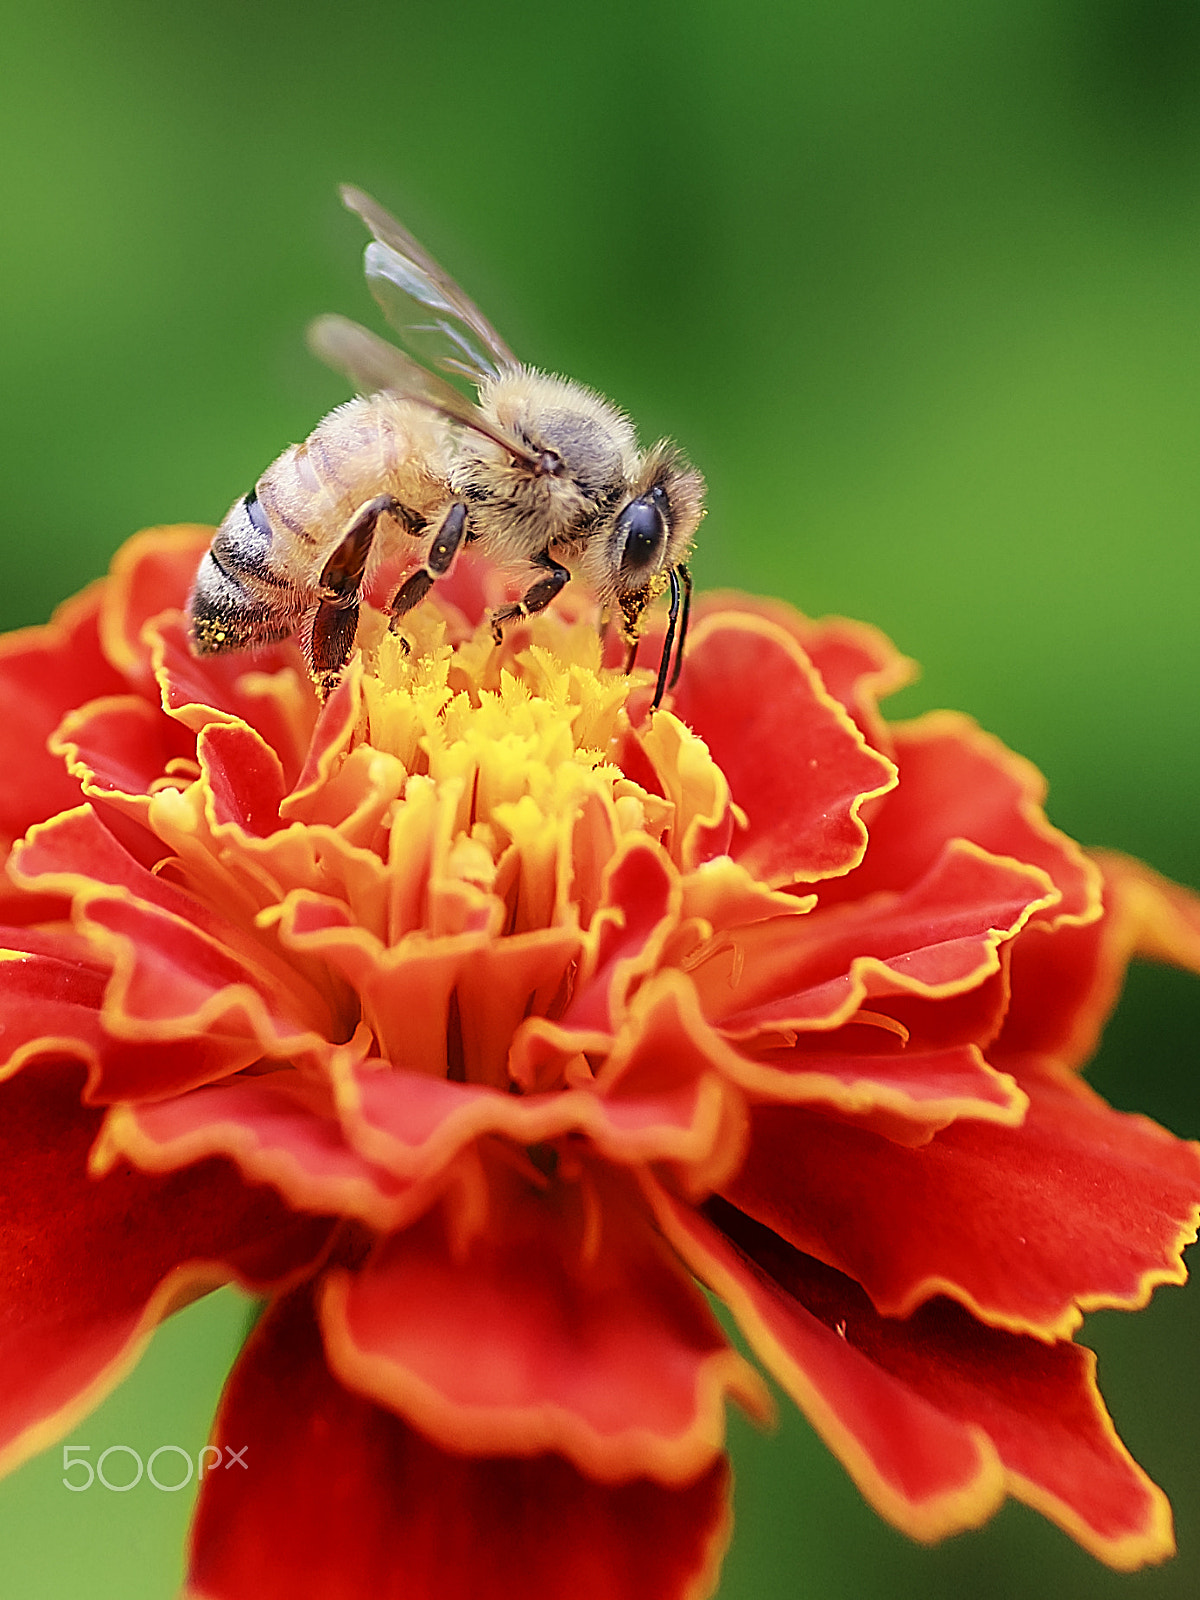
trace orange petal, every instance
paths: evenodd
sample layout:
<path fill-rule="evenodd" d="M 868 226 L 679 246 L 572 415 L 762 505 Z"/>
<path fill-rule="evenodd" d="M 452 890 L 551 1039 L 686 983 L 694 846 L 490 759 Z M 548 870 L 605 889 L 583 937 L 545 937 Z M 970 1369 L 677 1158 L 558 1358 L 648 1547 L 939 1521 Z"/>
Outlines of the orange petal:
<path fill-rule="evenodd" d="M 189 1039 L 207 1030 L 258 1041 L 265 1053 L 319 1052 L 342 1031 L 326 1000 L 262 940 L 226 920 L 137 861 L 100 822 L 91 807 L 81 807 L 33 829 L 14 854 L 12 869 L 20 882 L 76 896 L 76 921 L 115 970 L 103 1006 L 105 1027 L 125 1038 Z"/>
<path fill-rule="evenodd" d="M 271 1184 L 297 1212 L 355 1217 L 378 1229 L 395 1228 L 427 1207 L 436 1196 L 436 1187 L 421 1188 L 368 1160 L 346 1139 L 320 1088 L 294 1074 L 279 1072 L 204 1088 L 141 1105 L 118 1105 L 107 1117 L 93 1153 L 92 1170 L 102 1174 L 123 1158 L 146 1172 L 167 1173 L 218 1155 L 236 1163 L 250 1182 Z"/>
<path fill-rule="evenodd" d="M 724 1070 L 754 1099 L 822 1109 L 907 1145 L 923 1144 L 935 1132 L 962 1117 L 1017 1126 L 1023 1118 L 1028 1099 L 1009 1074 L 995 1071 L 972 1044 L 925 1051 L 903 1046 L 891 1051 L 846 1048 L 824 1051 L 810 1046 L 831 1036 L 821 1034 L 803 1036 L 808 1047 L 758 1050 L 751 1056 L 735 1052 Z"/>
<path fill-rule="evenodd" d="M 109 975 L 108 966 L 95 960 L 89 943 L 62 928 L 38 932 L 24 929 L 1 930 L 4 983 L 0 988 L 0 1078 L 8 1077 L 34 1058 L 69 1057 L 89 1064 L 88 1086 L 84 1098 L 90 1105 L 145 1095 L 154 1098 L 237 1072 L 258 1058 L 257 1045 L 205 1033 L 177 1041 L 168 1052 L 158 1040 L 140 1042 L 117 1039 L 102 1026 L 102 1007 Z"/>
<path fill-rule="evenodd" d="M 51 746 L 94 803 L 114 805 L 138 822 L 145 823 L 149 796 L 160 785 L 165 775 L 186 763 L 194 774 L 194 739 L 155 704 L 138 696 L 124 695 L 94 699 L 66 715 L 52 737 Z"/>
<path fill-rule="evenodd" d="M 610 1160 L 626 1166 L 659 1161 L 705 1171 L 712 1165 L 724 1178 L 741 1152 L 745 1118 L 740 1096 L 713 1073 L 700 1073 L 692 1061 L 675 1078 L 662 1071 L 626 1071 L 613 1087 L 594 1088 L 585 1069 L 584 1086 L 516 1095 L 485 1086 L 400 1070 L 383 1062 L 368 1061 L 352 1068 L 335 1067 L 339 1113 L 350 1138 L 369 1160 L 407 1178 L 424 1178 L 446 1167 L 471 1144 L 494 1137 L 524 1148 L 583 1136 Z"/>
<path fill-rule="evenodd" d="M 198 659 L 191 650 L 183 617 L 170 612 L 148 628 L 155 671 L 164 710 L 195 733 L 212 721 L 241 721 L 255 729 L 278 755 L 290 784 L 296 781 L 303 765 L 317 718 L 318 703 L 297 647 L 289 643 L 268 646 L 249 655 L 237 652 Z"/>
<path fill-rule="evenodd" d="M 197 525 L 181 525 L 148 529 L 127 540 L 114 557 L 104 591 L 100 636 L 108 659 L 127 683 L 151 698 L 157 697 L 151 661 L 152 646 L 142 632 L 148 622 L 166 610 L 182 608 L 214 529 Z"/>
<path fill-rule="evenodd" d="M 589 931 L 595 948 L 561 1020 L 564 1027 L 585 1033 L 610 1031 L 619 1026 L 625 1003 L 634 984 L 656 966 L 668 936 L 677 921 L 681 899 L 678 876 L 659 846 L 635 834 L 622 838 L 607 870 L 603 899 Z"/>

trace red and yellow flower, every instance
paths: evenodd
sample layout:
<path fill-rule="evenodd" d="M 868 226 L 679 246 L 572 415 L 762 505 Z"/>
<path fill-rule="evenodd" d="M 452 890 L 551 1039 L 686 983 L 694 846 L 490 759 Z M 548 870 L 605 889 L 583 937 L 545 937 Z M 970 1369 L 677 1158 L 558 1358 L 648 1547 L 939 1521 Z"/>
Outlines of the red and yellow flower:
<path fill-rule="evenodd" d="M 220 1600 L 312 1595 L 684 1597 L 711 1591 L 728 1531 L 725 1401 L 770 1415 L 763 1377 L 729 1345 L 699 1285 L 723 1298 L 758 1361 L 800 1406 L 879 1512 L 921 1540 L 980 1523 L 1011 1493 L 1035 1506 L 1108 1563 L 1130 1568 L 1170 1552 L 1170 1508 L 1118 1441 L 1076 1332 L 1088 1309 L 1143 1306 L 1156 1284 L 1179 1281 L 1200 1214 L 1200 1152 L 1143 1118 L 1114 1112 L 1079 1077 L 1135 953 L 1200 968 L 1200 904 L 1128 860 L 1087 856 L 1045 820 L 1038 774 L 963 717 L 942 713 L 895 727 L 876 708 L 909 667 L 873 629 L 726 596 L 701 605 L 676 695 L 652 715 L 647 678 L 606 667 L 593 626 L 557 607 L 495 648 L 484 625 L 492 576 L 464 559 L 441 600 L 414 613 L 410 655 L 376 620 L 338 691 L 320 708 L 293 648 L 196 662 L 178 610 L 208 532 L 183 528 L 134 539 L 105 581 L 1 647 L 0 828 L 8 858 L 0 1024 L 4 1226 L 0 1233 L 0 1459 L 11 1465 L 63 1433 L 129 1369 L 163 1315 L 221 1282 L 272 1298 L 226 1387 L 215 1438 L 247 1451 L 248 1473 L 206 1478 L 192 1532 L 191 1593 Z"/>

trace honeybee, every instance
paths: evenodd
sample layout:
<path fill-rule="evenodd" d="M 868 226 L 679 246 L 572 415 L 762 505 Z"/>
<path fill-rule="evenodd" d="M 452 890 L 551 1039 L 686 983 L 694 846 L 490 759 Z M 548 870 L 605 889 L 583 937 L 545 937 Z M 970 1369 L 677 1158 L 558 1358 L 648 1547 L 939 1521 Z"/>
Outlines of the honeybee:
<path fill-rule="evenodd" d="M 310 348 L 354 383 L 360 395 L 326 415 L 306 441 L 285 451 L 229 511 L 201 562 L 189 601 L 190 639 L 198 656 L 250 648 L 300 633 L 318 691 L 325 698 L 338 681 L 355 643 L 361 591 L 371 569 L 399 544 L 417 545 L 420 562 L 399 585 L 387 608 L 394 629 L 448 571 L 464 543 L 521 577 L 521 598 L 491 614 L 497 644 L 509 622 L 543 611 L 574 574 L 588 587 L 606 616 L 619 617 L 632 669 L 642 615 L 652 598 L 670 588 L 670 609 L 653 702 L 656 708 L 679 674 L 692 589 L 686 561 L 703 509 L 704 480 L 667 440 L 641 452 L 629 418 L 599 394 L 577 383 L 523 366 L 473 303 L 403 227 L 367 194 L 346 186 L 341 198 L 374 235 L 364 254 L 368 286 L 411 355 L 341 316 L 320 317 L 309 329 Z M 434 368 L 475 385 L 474 403 Z"/>

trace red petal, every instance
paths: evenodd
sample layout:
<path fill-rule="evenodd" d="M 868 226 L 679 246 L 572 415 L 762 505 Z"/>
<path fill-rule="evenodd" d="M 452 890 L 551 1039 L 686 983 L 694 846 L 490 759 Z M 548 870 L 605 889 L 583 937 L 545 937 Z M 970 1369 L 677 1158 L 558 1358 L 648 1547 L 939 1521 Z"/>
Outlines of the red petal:
<path fill-rule="evenodd" d="M 35 828 L 14 853 L 12 869 L 22 883 L 81 896 L 76 918 L 112 962 L 116 973 L 105 998 L 104 1025 L 125 1038 L 191 1038 L 207 1030 L 261 1043 L 263 1051 L 293 1053 L 319 1047 L 340 1033 L 340 1020 L 331 1016 L 329 1002 L 262 940 L 227 921 L 141 864 L 102 825 L 90 807 L 82 807 Z"/>
<path fill-rule="evenodd" d="M 201 770 L 212 794 L 211 815 L 216 826 L 232 825 L 255 837 L 264 837 L 280 828 L 280 807 L 285 793 L 283 768 L 273 749 L 254 730 L 241 723 L 213 723 L 204 728 L 195 742 Z"/>
<path fill-rule="evenodd" d="M 195 740 L 187 730 L 165 715 L 155 703 L 126 694 L 93 700 L 65 717 L 54 734 L 52 744 L 90 798 L 114 802 L 140 821 L 145 819 L 146 801 L 173 762 L 187 761 L 194 775 Z"/>
<path fill-rule="evenodd" d="M 991 1324 L 1049 1339 L 1068 1336 L 1081 1322 L 1083 1309 L 1144 1306 L 1155 1284 L 1185 1280 L 1180 1250 L 1194 1239 L 1200 1215 L 1200 1148 L 1177 1139 L 1146 1119 L 1115 1112 L 1073 1078 L 1057 1079 L 1030 1062 L 1018 1080 L 1031 1098 L 1020 1127 L 960 1119 L 919 1148 L 907 1148 L 847 1122 L 788 1108 L 764 1107 L 754 1114 L 749 1159 L 726 1193 L 735 1204 L 797 1247 L 858 1280 L 884 1315 L 904 1316 L 938 1293 L 948 1294 Z"/>
<path fill-rule="evenodd" d="M 719 935 L 709 957 L 691 968 L 705 1014 L 730 1035 L 748 1038 L 765 1028 L 830 1027 L 849 1018 L 868 997 L 893 994 L 952 995 L 977 985 L 999 968 L 998 947 L 1056 895 L 1041 870 L 990 855 L 964 841 L 953 841 L 928 873 L 899 896 L 880 896 L 795 919 L 771 919 L 737 930 L 736 938 Z"/>
<path fill-rule="evenodd" d="M 1042 809 L 1047 784 L 1037 769 L 961 714 L 941 711 L 893 729 L 899 785 L 869 811 L 870 848 L 851 881 L 832 884 L 822 891 L 822 904 L 879 891 L 903 889 L 930 869 L 950 839 L 965 838 L 990 852 L 1042 868 L 1061 894 L 1048 920 L 1093 920 L 1099 912 L 1099 873 L 1078 845 L 1050 824 Z"/>
<path fill-rule="evenodd" d="M 635 1044 L 615 1060 L 617 1080 L 595 1084 L 585 1064 L 575 1086 L 513 1094 L 485 1085 L 459 1082 L 370 1060 L 338 1075 L 338 1111 L 355 1145 L 373 1162 L 406 1177 L 423 1178 L 447 1166 L 464 1148 L 483 1138 L 498 1137 L 526 1147 L 580 1134 L 611 1160 L 625 1165 L 664 1160 L 707 1171 L 713 1161 L 723 1179 L 740 1154 L 745 1116 L 740 1095 L 699 1060 L 687 1057 L 673 1067 L 653 1052 L 657 1032 L 653 1018 L 644 1039 L 640 1026 L 631 1030 Z"/>
<path fill-rule="evenodd" d="M 749 818 L 747 830 L 736 833 L 730 853 L 756 876 L 774 884 L 821 879 L 847 872 L 862 860 L 867 833 L 857 814 L 866 799 L 889 790 L 896 780 L 892 763 L 869 748 L 843 708 L 829 695 L 801 650 L 781 628 L 757 617 L 726 614 L 700 623 L 693 635 L 674 703 L 676 714 L 699 732 L 731 786 L 733 798 Z"/>
<path fill-rule="evenodd" d="M 155 1325 L 171 1310 L 231 1278 L 256 1289 L 291 1278 L 323 1249 L 328 1224 L 294 1216 L 266 1190 L 246 1185 L 233 1167 L 215 1161 L 163 1179 L 122 1170 L 100 1181 L 87 1176 L 87 1155 L 100 1115 L 79 1109 L 79 1068 L 39 1062 L 0 1086 L 0 1300 L 0 1464 L 12 1466 L 73 1426 L 135 1364 Z"/>
<path fill-rule="evenodd" d="M 726 1072 L 756 1100 L 784 1102 L 818 1108 L 826 1106 L 861 1129 L 864 1125 L 906 1144 L 924 1143 L 932 1133 L 961 1117 L 1013 1124 L 1020 1122 L 1028 1101 L 1011 1077 L 990 1067 L 976 1048 L 968 1045 L 928 1051 L 901 1046 L 889 1052 L 846 1049 L 824 1051 L 810 1047 L 827 1035 L 802 1035 L 809 1047 L 760 1051 L 726 1064 Z M 875 1030 L 853 1029 L 856 1035 Z M 852 1030 L 843 1028 L 833 1039 Z"/>
<path fill-rule="evenodd" d="M 1124 1570 L 1166 1558 L 1174 1549 L 1169 1504 L 1120 1444 L 1096 1387 L 1094 1354 L 1068 1342 L 1051 1344 L 984 1326 L 949 1301 L 933 1301 L 904 1321 L 878 1316 L 857 1284 L 801 1254 L 727 1205 L 714 1212 L 729 1241 L 699 1217 L 659 1200 L 660 1214 L 669 1235 L 699 1274 L 726 1300 L 752 1345 L 841 1460 L 873 1507 L 913 1537 L 930 1540 L 980 1523 L 993 1513 L 1005 1491 L 1035 1507 L 1102 1560 Z"/>
<path fill-rule="evenodd" d="M 124 1157 L 143 1171 L 169 1172 L 217 1155 L 234 1160 L 250 1182 L 271 1184 L 298 1211 L 357 1217 L 379 1230 L 398 1227 L 430 1204 L 435 1195 L 373 1164 L 348 1143 L 335 1116 L 317 1088 L 294 1074 L 282 1072 L 231 1082 L 139 1106 L 118 1106 L 107 1118 L 92 1157 L 93 1171 L 104 1171 Z"/>
<path fill-rule="evenodd" d="M 105 587 L 101 632 L 107 657 L 127 681 L 152 699 L 158 698 L 151 667 L 151 647 L 141 634 L 146 623 L 166 610 L 182 607 L 214 530 L 196 524 L 148 529 L 128 540 L 113 559 L 110 577 Z"/>
<path fill-rule="evenodd" d="M 581 1184 L 552 1180 L 543 1191 L 507 1169 L 490 1180 L 486 1231 L 463 1237 L 464 1221 L 438 1211 L 380 1243 L 361 1272 L 327 1277 L 321 1317 L 331 1364 L 343 1382 L 403 1415 L 449 1450 L 524 1455 L 559 1451 L 590 1475 L 613 1483 L 643 1474 L 679 1486 L 706 1469 L 722 1448 L 725 1394 L 732 1392 L 758 1411 L 764 1403 L 758 1378 L 728 1346 L 717 1323 L 648 1220 L 611 1184 L 584 1173 Z"/>
<path fill-rule="evenodd" d="M 1024 931 L 1012 948 L 1011 1004 L 994 1053 L 1044 1052 L 1074 1066 L 1090 1058 L 1119 995 L 1129 959 L 1138 956 L 1200 971 L 1200 897 L 1156 874 L 1141 863 L 1112 852 L 1097 852 L 1095 859 L 1103 871 L 1105 912 L 1100 920 L 1082 928 L 1067 927 L 1049 932 L 1035 925 Z"/>
<path fill-rule="evenodd" d="M 22 630 L 0 638 L 0 695 L 5 711 L 0 723 L 0 858 L 30 825 L 80 802 L 79 783 L 66 770 L 62 758 L 49 754 L 47 743 L 67 711 L 96 695 L 123 691 L 125 684 L 102 655 L 97 628 L 102 586 L 97 585 L 58 608 L 50 625 Z"/>
<path fill-rule="evenodd" d="M 360 661 L 354 660 L 320 710 L 304 750 L 303 763 L 288 797 L 287 816 L 307 821 L 312 803 L 319 803 L 321 792 L 334 775 L 349 749 L 362 717 L 362 670 Z"/>
<path fill-rule="evenodd" d="M 581 1033 L 611 1031 L 618 1027 L 631 987 L 657 965 L 667 936 L 678 919 L 681 896 L 678 877 L 660 848 L 634 833 L 623 839 L 608 868 L 604 898 L 589 931 L 595 942 L 595 955 L 588 964 L 562 1020 L 563 1026 Z"/>
<path fill-rule="evenodd" d="M 65 931 L 2 930 L 4 983 L 0 988 L 0 1077 L 8 1076 L 33 1058 L 70 1056 L 90 1064 L 86 1101 L 93 1104 L 124 1098 L 166 1095 L 240 1070 L 258 1057 L 256 1045 L 208 1034 L 185 1038 L 166 1050 L 160 1041 L 137 1043 L 114 1038 L 101 1025 L 101 1009 L 109 974 L 107 966 L 97 963 L 85 941 Z"/>
<path fill-rule="evenodd" d="M 884 995 L 871 1005 L 874 1011 L 889 1018 L 902 1028 L 910 1050 L 942 1050 L 969 1044 L 986 1050 L 1001 1030 L 1009 1003 L 1008 967 L 1010 954 L 1016 939 L 1000 946 L 999 969 L 968 989 L 953 995 Z"/>
<path fill-rule="evenodd" d="M 326 1368 L 307 1296 L 296 1294 L 260 1322 L 226 1389 L 214 1439 L 235 1458 L 205 1477 L 193 1529 L 189 1595 L 209 1600 L 425 1600 L 702 1600 L 714 1586 L 729 1527 L 727 1467 L 720 1458 L 690 1485 L 676 1490 L 640 1479 L 615 1487 L 594 1482 L 554 1454 L 525 1460 L 445 1454 L 389 1412 L 338 1385 Z M 245 1471 L 235 1456 L 245 1449 Z"/>
<path fill-rule="evenodd" d="M 183 618 L 168 615 L 152 628 L 155 668 L 165 710 L 195 733 L 211 722 L 240 721 L 255 729 L 280 758 L 289 784 L 294 782 L 304 763 L 319 707 L 297 647 L 287 643 L 269 646 L 248 655 L 238 652 L 199 659 L 190 650 Z"/>
<path fill-rule="evenodd" d="M 827 690 L 847 709 L 873 748 L 891 756 L 891 731 L 878 710 L 878 700 L 910 684 L 919 674 L 917 664 L 900 653 L 888 637 L 868 623 L 835 616 L 811 619 L 785 602 L 731 591 L 710 591 L 698 597 L 693 614 L 697 620 L 726 612 L 763 617 L 792 636 L 818 671 Z"/>

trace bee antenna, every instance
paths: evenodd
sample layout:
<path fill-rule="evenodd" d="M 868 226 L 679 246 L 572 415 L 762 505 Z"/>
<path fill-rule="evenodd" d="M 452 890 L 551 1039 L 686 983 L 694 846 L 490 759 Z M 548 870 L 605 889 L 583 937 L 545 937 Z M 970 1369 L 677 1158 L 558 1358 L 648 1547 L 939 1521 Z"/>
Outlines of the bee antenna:
<path fill-rule="evenodd" d="M 693 586 L 692 578 L 688 567 L 681 563 L 677 570 L 682 579 L 684 592 L 682 614 L 680 621 L 675 664 L 667 687 L 673 691 L 678 681 L 681 672 L 685 640 L 688 632 Z"/>
<path fill-rule="evenodd" d="M 680 610 L 680 582 L 676 568 L 672 567 L 669 572 L 671 599 L 666 633 L 658 672 L 655 692 L 650 711 L 658 710 L 667 687 L 667 681 L 675 639 Z"/>

